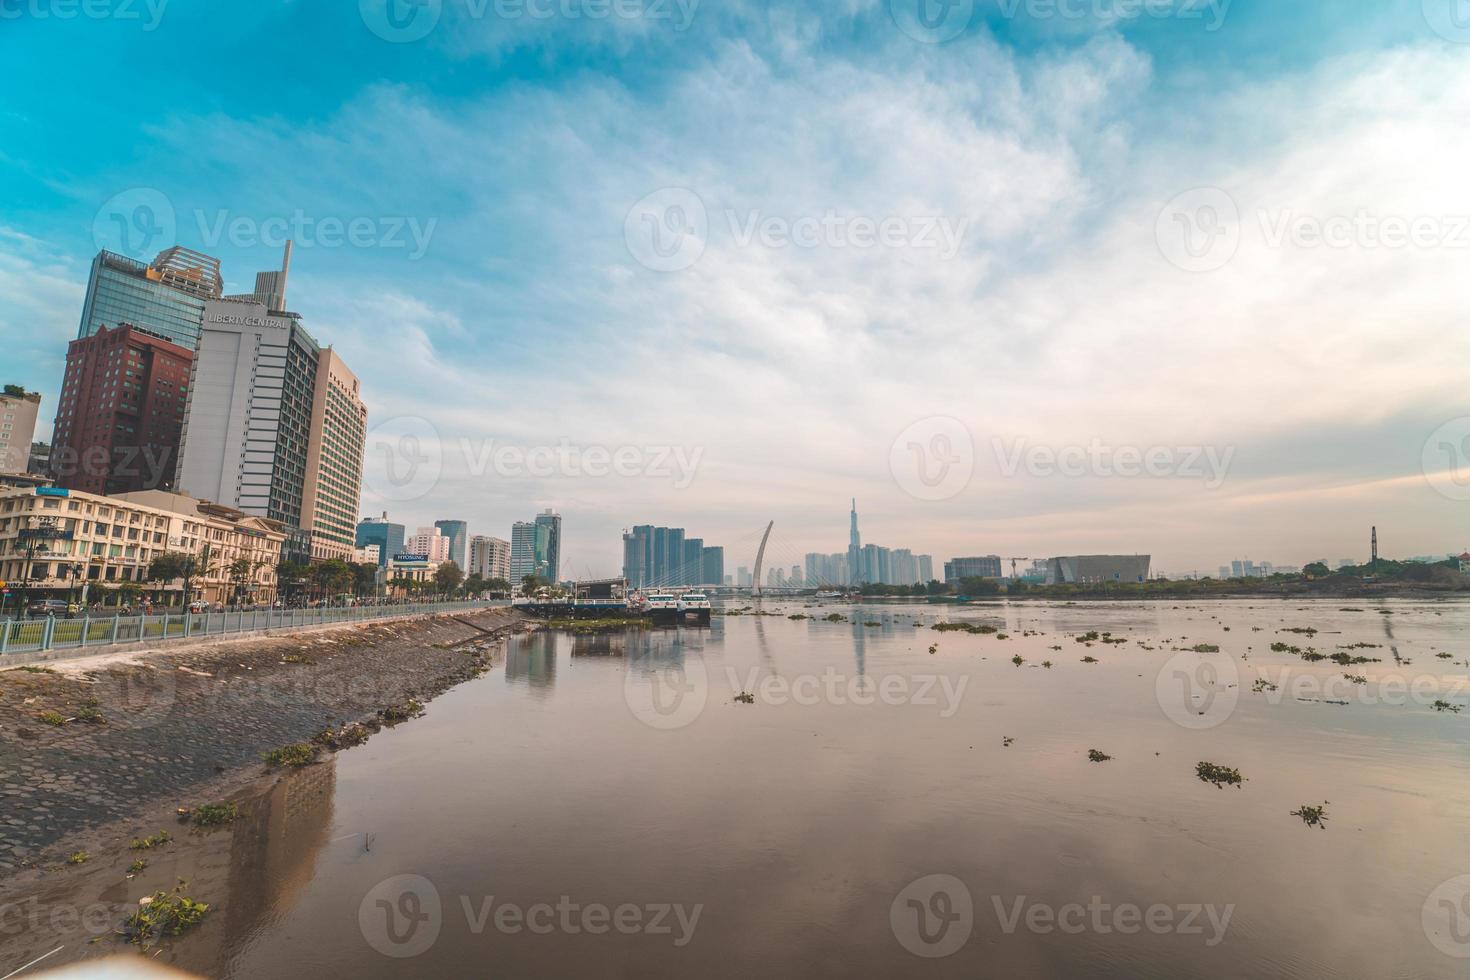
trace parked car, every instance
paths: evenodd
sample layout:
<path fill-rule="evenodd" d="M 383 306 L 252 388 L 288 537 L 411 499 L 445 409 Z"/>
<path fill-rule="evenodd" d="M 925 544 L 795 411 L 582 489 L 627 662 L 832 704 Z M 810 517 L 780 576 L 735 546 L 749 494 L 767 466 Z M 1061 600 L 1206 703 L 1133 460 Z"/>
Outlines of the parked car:
<path fill-rule="evenodd" d="M 29 603 L 26 608 L 27 614 L 31 616 L 48 616 L 67 615 L 70 606 L 65 600 L 57 599 L 38 599 Z"/>
<path fill-rule="evenodd" d="M 207 613 L 211 611 L 211 604 L 206 600 L 195 600 L 190 603 L 188 607 L 188 611 L 194 614 L 203 613 Z"/>

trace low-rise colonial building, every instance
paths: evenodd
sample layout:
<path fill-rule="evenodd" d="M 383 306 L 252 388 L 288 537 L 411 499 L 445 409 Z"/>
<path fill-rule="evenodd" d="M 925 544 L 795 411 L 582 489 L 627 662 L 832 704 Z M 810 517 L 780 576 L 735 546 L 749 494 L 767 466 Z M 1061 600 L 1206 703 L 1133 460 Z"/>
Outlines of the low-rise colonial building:
<path fill-rule="evenodd" d="M 191 580 L 192 598 L 218 603 L 234 601 L 261 602 L 274 599 L 276 570 L 286 533 L 281 523 L 172 492 L 155 490 L 108 496 L 43 486 L 0 488 L 0 579 L 17 586 L 28 582 L 31 593 L 79 592 L 84 586 L 135 583 L 150 591 L 182 592 L 183 581 L 149 582 L 149 564 L 165 553 L 182 553 L 202 559 L 203 570 Z"/>

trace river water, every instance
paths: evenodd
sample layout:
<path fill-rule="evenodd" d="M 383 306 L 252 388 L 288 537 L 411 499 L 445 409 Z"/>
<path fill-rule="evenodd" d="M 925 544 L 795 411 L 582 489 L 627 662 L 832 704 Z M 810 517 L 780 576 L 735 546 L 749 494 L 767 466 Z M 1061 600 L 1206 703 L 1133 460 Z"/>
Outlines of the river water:
<path fill-rule="evenodd" d="M 192 894 L 217 906 L 202 926 L 159 958 L 204 975 L 233 977 L 668 976 L 1464 977 L 1470 968 L 1470 715 L 1433 704 L 1470 705 L 1470 604 L 1244 601 L 1181 603 L 807 606 L 793 600 L 716 618 L 710 627 L 516 638 L 499 667 L 431 702 L 425 716 L 285 779 L 237 828 L 211 834 L 208 854 L 187 857 Z M 1240 786 L 1202 781 L 1201 761 L 1240 771 Z M 1373 659 L 1358 665 L 1306 660 L 1289 648 Z M 1291 811 L 1326 802 L 1324 824 L 1315 828 Z M 995 628 L 996 634 L 933 630 L 942 620 Z"/>

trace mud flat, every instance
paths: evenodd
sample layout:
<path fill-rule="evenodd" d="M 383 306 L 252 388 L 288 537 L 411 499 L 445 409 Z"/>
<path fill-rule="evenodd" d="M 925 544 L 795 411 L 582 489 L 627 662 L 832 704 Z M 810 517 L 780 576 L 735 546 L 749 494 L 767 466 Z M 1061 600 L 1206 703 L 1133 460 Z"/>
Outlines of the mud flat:
<path fill-rule="evenodd" d="M 274 779 L 262 759 L 269 750 L 317 739 L 320 754 L 334 751 L 321 737 L 324 730 L 364 724 L 356 738 L 415 713 L 412 707 L 492 667 L 507 636 L 537 627 L 509 609 L 405 621 L 350 625 L 337 629 L 138 654 L 118 654 L 0 671 L 0 893 L 62 867 L 68 854 L 127 851 L 131 838 L 156 833 L 159 816 L 257 791 Z"/>

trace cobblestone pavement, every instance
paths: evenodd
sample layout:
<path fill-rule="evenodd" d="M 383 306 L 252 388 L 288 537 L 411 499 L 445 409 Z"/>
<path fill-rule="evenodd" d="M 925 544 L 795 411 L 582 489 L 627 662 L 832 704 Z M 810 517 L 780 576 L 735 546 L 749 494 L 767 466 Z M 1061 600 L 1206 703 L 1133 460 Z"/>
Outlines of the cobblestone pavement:
<path fill-rule="evenodd" d="M 231 769 L 260 764 L 264 751 L 309 739 L 328 726 L 371 718 L 386 706 L 427 699 L 483 670 L 483 656 L 497 643 L 494 635 L 531 627 L 508 609 L 470 615 L 376 624 L 153 654 L 141 660 L 74 674 L 21 668 L 0 672 L 0 875 L 31 864 L 44 848 L 73 833 L 130 816 L 161 799 L 176 799 L 179 806 L 192 806 L 191 789 Z"/>

